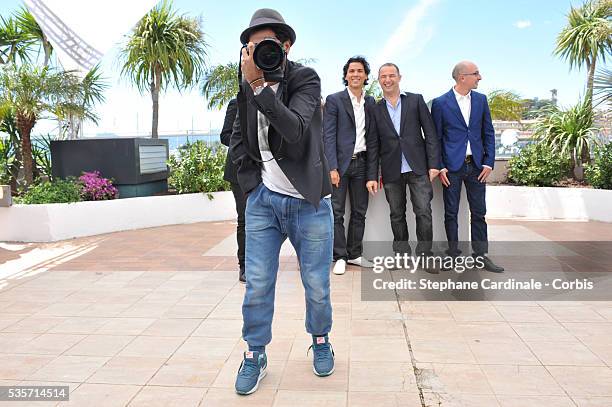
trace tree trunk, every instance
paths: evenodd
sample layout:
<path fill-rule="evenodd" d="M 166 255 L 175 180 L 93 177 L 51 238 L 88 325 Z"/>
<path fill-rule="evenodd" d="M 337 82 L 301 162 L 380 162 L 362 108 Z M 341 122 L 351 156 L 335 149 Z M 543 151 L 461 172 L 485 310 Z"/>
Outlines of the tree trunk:
<path fill-rule="evenodd" d="M 596 67 L 596 60 L 594 57 L 593 60 L 589 63 L 587 63 L 588 74 L 587 83 L 587 90 L 586 95 L 588 104 L 590 109 L 592 109 L 593 90 L 594 82 L 594 78 Z"/>
<path fill-rule="evenodd" d="M 157 139 L 158 137 L 158 127 L 159 105 L 159 95 L 161 83 L 161 69 L 156 66 L 153 71 L 152 75 L 151 88 L 152 102 L 153 106 L 152 119 L 152 133 L 151 131 L 152 138 Z"/>
<path fill-rule="evenodd" d="M 49 65 L 51 54 L 53 49 L 45 34 L 43 32 L 43 39 L 44 61 L 44 67 L 48 67 Z"/>
<path fill-rule="evenodd" d="M 32 154 L 31 131 L 37 119 L 30 117 L 24 117 L 17 113 L 16 120 L 18 129 L 20 134 L 22 147 L 21 146 L 22 160 L 24 171 L 25 186 L 28 187 L 33 183 L 33 170 L 34 166 Z"/>

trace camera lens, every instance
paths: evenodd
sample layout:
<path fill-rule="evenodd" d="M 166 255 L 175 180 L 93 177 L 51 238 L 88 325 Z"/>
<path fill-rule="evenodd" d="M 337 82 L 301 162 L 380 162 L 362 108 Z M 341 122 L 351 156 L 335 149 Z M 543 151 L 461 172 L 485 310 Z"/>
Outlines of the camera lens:
<path fill-rule="evenodd" d="M 284 51 L 281 45 L 275 41 L 270 39 L 265 39 L 256 45 L 253 56 L 254 62 L 261 70 L 269 72 L 276 70 L 281 66 L 284 58 Z"/>

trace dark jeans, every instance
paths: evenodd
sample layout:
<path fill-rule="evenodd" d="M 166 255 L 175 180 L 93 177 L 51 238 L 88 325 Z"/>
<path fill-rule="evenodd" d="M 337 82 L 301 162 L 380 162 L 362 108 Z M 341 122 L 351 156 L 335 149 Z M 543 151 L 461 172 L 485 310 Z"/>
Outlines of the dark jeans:
<path fill-rule="evenodd" d="M 245 266 L 245 218 L 246 198 L 238 183 L 231 183 L 231 189 L 234 196 L 237 214 L 237 239 L 238 249 L 237 254 L 240 270 L 244 270 Z"/>
<path fill-rule="evenodd" d="M 412 172 L 402 174 L 400 179 L 392 183 L 385 183 L 384 186 L 385 195 L 390 207 L 390 218 L 391 226 L 394 238 L 393 245 L 394 252 L 399 253 L 412 253 L 409 244 L 409 234 L 406 219 L 406 207 L 407 203 L 406 186 L 408 184 L 412 206 L 416 221 L 416 231 L 418 242 L 416 250 L 418 254 L 430 254 L 432 247 L 433 231 L 432 222 L 431 201 L 433 198 L 433 189 L 428 175 L 417 175 Z"/>
<path fill-rule="evenodd" d="M 482 183 L 478 181 L 478 177 L 481 171 L 471 163 L 464 163 L 463 167 L 457 172 L 448 172 L 447 175 L 451 185 L 445 189 L 443 194 L 445 210 L 445 226 L 447 238 L 449 245 L 449 254 L 455 255 L 459 255 L 458 244 L 458 224 L 457 217 L 458 215 L 462 184 L 465 184 L 471 217 L 470 223 L 471 231 L 472 248 L 475 254 L 480 255 L 485 254 L 488 250 L 487 224 L 485 220 L 486 210 L 486 183 Z"/>
<path fill-rule="evenodd" d="M 332 196 L 332 202 L 334 218 L 334 238 L 333 257 L 334 261 L 340 259 L 353 259 L 361 256 L 363 248 L 362 242 L 365 228 L 365 219 L 368 206 L 368 192 L 366 188 L 366 158 L 364 153 L 351 161 L 346 172 L 341 176 L 339 188 L 333 187 Z M 351 211 L 347 237 L 345 237 L 344 217 L 347 191 L 349 196 Z"/>

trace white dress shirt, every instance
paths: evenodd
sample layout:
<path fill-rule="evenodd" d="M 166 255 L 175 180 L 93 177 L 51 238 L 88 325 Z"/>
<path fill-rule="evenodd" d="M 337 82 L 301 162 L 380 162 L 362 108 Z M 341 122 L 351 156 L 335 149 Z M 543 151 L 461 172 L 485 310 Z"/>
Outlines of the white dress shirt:
<path fill-rule="evenodd" d="M 453 91 L 460 109 L 463 117 L 467 126 L 469 127 L 471 110 L 471 91 L 466 95 L 462 95 L 456 91 L 453 86 Z M 466 150 L 466 157 L 472 155 L 471 145 L 468 138 Z M 482 164 L 484 167 L 491 168 L 490 166 Z"/>
<path fill-rule="evenodd" d="M 356 96 L 352 93 L 348 87 L 346 88 L 352 104 L 355 120 L 356 134 L 355 145 L 353 154 L 357 154 L 366 150 L 365 129 L 365 92 L 362 91 L 361 99 L 358 101 Z"/>
<path fill-rule="evenodd" d="M 458 104 L 463 117 L 467 126 L 469 127 L 470 116 L 471 110 L 471 91 L 466 95 L 462 95 L 456 91 L 453 86 L 453 91 L 455 95 Z M 467 142 L 466 156 L 472 155 L 472 154 L 469 138 Z"/>

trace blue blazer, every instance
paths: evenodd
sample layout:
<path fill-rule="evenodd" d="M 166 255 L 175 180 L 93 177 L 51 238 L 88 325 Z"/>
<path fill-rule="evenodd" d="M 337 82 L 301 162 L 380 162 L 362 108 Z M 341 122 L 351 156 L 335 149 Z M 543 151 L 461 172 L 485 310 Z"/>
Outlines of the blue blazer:
<path fill-rule="evenodd" d="M 325 149 L 325 153 L 330 169 L 337 169 L 341 176 L 347 171 L 352 157 L 356 141 L 356 127 L 354 113 L 352 103 L 347 89 L 330 95 L 326 99 L 323 118 L 323 136 Z M 375 104 L 374 98 L 370 96 L 365 96 L 364 106 L 365 112 L 366 146 L 369 134 L 370 108 Z M 369 168 L 368 173 L 375 173 L 373 178 L 368 177 L 368 179 L 377 179 L 378 168 Z M 371 163 L 367 166 L 374 165 L 377 167 L 377 163 Z"/>
<path fill-rule="evenodd" d="M 494 168 L 495 156 L 495 133 L 487 100 L 485 95 L 474 91 L 471 92 L 471 103 L 470 122 L 466 124 L 452 89 L 450 91 L 433 100 L 431 110 L 437 134 L 440 139 L 442 148 L 442 159 L 441 168 L 446 168 L 450 171 L 459 171 L 464 163 L 468 140 L 469 140 L 474 164 L 480 170 L 484 164 Z"/>

